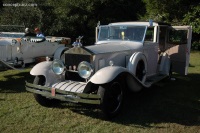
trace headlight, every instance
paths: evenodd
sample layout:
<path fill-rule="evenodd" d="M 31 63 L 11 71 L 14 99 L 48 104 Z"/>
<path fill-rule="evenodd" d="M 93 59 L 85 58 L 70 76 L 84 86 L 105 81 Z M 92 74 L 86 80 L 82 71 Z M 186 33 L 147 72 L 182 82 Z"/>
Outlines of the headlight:
<path fill-rule="evenodd" d="M 78 72 L 81 77 L 86 79 L 90 77 L 93 71 L 93 69 L 90 63 L 89 63 L 85 61 L 81 62 L 78 66 Z"/>
<path fill-rule="evenodd" d="M 63 73 L 65 67 L 62 61 L 57 59 L 55 59 L 52 64 L 52 69 L 54 73 L 59 75 Z"/>

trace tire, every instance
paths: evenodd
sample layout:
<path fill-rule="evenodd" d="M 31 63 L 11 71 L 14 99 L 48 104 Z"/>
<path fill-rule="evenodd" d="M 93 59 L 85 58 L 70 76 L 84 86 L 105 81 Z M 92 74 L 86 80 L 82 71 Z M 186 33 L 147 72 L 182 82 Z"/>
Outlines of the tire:
<path fill-rule="evenodd" d="M 172 75 L 173 74 L 172 69 L 172 63 L 170 63 L 170 66 L 168 78 L 169 79 L 173 78 Z"/>
<path fill-rule="evenodd" d="M 106 118 L 112 118 L 116 116 L 121 110 L 123 101 L 124 93 L 122 86 L 119 82 L 115 81 L 114 81 L 110 83 L 102 86 L 99 86 L 97 94 L 98 93 L 101 97 L 101 102 L 100 107 L 103 113 Z"/>
<path fill-rule="evenodd" d="M 48 107 L 57 106 L 59 102 L 59 100 L 54 99 L 50 99 L 43 96 L 39 94 L 33 94 L 36 101 L 41 105 L 45 107 Z M 44 86 L 45 82 L 45 77 L 43 76 L 36 76 L 34 80 L 33 84 L 40 85 Z"/>
<path fill-rule="evenodd" d="M 143 84 L 145 83 L 146 79 L 147 67 L 147 63 L 146 58 L 143 53 L 139 52 L 135 53 L 131 56 L 130 61 L 128 65 L 129 72 L 130 70 L 136 78 Z"/>
<path fill-rule="evenodd" d="M 145 74 L 146 74 L 145 69 L 145 65 L 143 61 L 144 60 L 142 60 L 138 61 L 138 64 L 137 64 L 135 76 L 142 82 L 144 82 Z M 145 80 L 146 80 L 146 79 L 145 78 Z"/>

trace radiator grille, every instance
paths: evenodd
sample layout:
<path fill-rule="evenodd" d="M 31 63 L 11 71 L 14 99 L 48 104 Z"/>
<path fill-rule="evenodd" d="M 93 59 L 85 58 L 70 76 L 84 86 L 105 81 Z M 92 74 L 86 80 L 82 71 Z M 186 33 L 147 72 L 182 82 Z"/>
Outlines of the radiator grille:
<path fill-rule="evenodd" d="M 90 63 L 90 55 L 86 55 L 76 54 L 65 54 L 65 65 L 68 66 L 74 66 L 72 65 L 78 66 L 79 63 L 83 61 L 86 61 Z"/>
<path fill-rule="evenodd" d="M 73 66 L 76 66 L 76 70 L 80 62 L 85 61 L 89 62 L 89 63 L 91 62 L 90 58 L 91 60 L 91 55 L 87 55 L 75 54 L 71 54 L 67 53 L 66 55 L 65 53 L 65 65 L 68 70 L 70 65 L 73 69 Z M 68 80 L 79 81 L 83 82 L 86 80 L 82 78 L 81 78 L 77 72 L 66 71 L 66 79 Z"/>

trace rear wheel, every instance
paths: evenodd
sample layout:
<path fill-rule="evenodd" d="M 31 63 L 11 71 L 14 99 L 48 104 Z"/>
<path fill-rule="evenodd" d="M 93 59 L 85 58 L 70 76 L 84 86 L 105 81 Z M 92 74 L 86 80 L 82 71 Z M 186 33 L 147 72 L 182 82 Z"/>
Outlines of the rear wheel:
<path fill-rule="evenodd" d="M 172 81 L 176 80 L 177 79 L 173 77 L 173 73 L 172 68 L 173 67 L 171 63 L 170 66 L 168 75 L 168 79 Z"/>
<path fill-rule="evenodd" d="M 100 105 L 101 109 L 106 117 L 109 118 L 111 118 L 115 116 L 120 112 L 122 105 L 123 98 L 124 94 L 122 86 L 119 81 L 114 81 L 110 83 L 102 86 L 99 86 L 98 93 L 101 97 L 101 103 Z"/>
<path fill-rule="evenodd" d="M 59 100 L 51 99 L 45 97 L 39 94 L 34 94 L 34 97 L 37 102 L 41 105 L 47 107 L 56 106 L 59 102 Z M 45 84 L 45 77 L 43 76 L 36 76 L 34 80 L 33 84 L 44 86 Z"/>

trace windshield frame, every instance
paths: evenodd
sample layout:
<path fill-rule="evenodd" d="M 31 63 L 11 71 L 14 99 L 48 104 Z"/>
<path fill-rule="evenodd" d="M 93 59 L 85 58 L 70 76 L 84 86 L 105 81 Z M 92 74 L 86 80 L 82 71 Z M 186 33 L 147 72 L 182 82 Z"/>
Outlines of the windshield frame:
<path fill-rule="evenodd" d="M 146 31 L 148 27 L 147 25 L 129 25 L 123 24 L 125 25 L 119 24 L 121 25 L 103 25 L 99 26 L 98 37 L 97 41 L 131 41 L 140 42 L 144 42 L 145 37 L 146 33 Z M 134 28 L 132 32 L 134 32 L 138 34 L 134 34 L 138 36 L 139 33 L 135 31 L 138 31 L 136 30 L 140 31 L 139 30 L 141 31 L 140 36 L 139 34 L 139 39 L 128 38 L 127 33 L 129 29 L 130 31 L 128 32 L 131 32 L 130 28 Z M 122 36 L 118 38 L 114 38 L 113 33 L 111 32 L 117 32 L 117 31 L 118 30 L 120 30 L 122 31 L 119 32 L 119 31 L 118 32 L 118 33 L 122 34 L 120 35 Z M 105 29 L 107 30 L 105 34 L 104 33 L 104 37 L 102 37 L 102 33 L 106 31 L 102 31 Z M 114 29 L 114 27 L 115 29 L 116 27 L 116 31 Z M 123 28 L 124 26 L 124 30 Z M 112 31 L 113 29 L 114 31 Z M 141 30 L 140 29 L 143 29 Z M 106 34 L 108 35 L 105 35 Z"/>
<path fill-rule="evenodd" d="M 0 38 L 22 38 L 23 37 L 25 33 L 21 32 L 20 33 L 16 33 L 12 32 L 13 33 L 9 32 L 0 32 Z"/>

